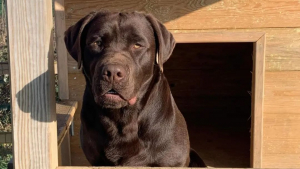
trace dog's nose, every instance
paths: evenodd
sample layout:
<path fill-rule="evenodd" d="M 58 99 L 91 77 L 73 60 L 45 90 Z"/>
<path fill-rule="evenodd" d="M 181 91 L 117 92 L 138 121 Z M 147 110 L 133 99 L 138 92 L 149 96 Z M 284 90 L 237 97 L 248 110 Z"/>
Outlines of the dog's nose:
<path fill-rule="evenodd" d="M 120 65 L 117 65 L 112 64 L 104 66 L 103 71 L 103 75 L 105 80 L 111 82 L 111 83 L 114 82 L 119 82 L 123 79 L 124 79 L 126 75 L 126 71 L 124 67 Z"/>

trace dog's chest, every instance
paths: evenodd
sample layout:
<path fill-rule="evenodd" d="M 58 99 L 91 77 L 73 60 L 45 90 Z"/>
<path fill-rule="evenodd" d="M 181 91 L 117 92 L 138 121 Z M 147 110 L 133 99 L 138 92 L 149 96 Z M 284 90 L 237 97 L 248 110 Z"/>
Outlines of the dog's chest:
<path fill-rule="evenodd" d="M 101 120 L 107 134 L 107 138 L 108 142 L 104 148 L 104 152 L 107 159 L 112 162 L 116 165 L 120 165 L 120 163 L 123 163 L 126 159 L 130 158 L 135 155 L 139 152 L 141 148 L 141 144 L 139 139 L 138 136 L 138 125 L 137 120 L 133 119 L 129 120 L 131 121 L 127 123 L 120 122 L 118 123 L 105 118 Z"/>

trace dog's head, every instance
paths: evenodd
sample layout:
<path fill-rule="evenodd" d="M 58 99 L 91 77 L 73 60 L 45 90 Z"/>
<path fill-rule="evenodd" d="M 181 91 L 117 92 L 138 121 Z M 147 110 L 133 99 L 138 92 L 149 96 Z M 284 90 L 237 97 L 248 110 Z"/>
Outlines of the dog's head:
<path fill-rule="evenodd" d="M 78 63 L 78 68 L 82 67 L 84 73 L 88 84 L 92 89 L 95 102 L 101 106 L 107 108 L 119 108 L 135 104 L 138 98 L 142 86 L 152 78 L 154 71 L 163 71 L 163 63 L 167 61 L 171 54 L 175 46 L 175 41 L 171 33 L 156 19 L 150 15 L 136 12 L 126 13 L 93 12 L 83 18 L 65 32 L 65 42 L 67 49 L 70 54 Z"/>

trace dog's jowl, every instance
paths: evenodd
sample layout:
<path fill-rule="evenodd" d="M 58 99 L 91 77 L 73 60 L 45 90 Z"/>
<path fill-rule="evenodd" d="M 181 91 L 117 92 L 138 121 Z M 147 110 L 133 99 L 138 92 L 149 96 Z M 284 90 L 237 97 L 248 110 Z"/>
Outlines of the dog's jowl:
<path fill-rule="evenodd" d="M 70 54 L 78 63 L 78 67 L 81 68 L 86 80 L 86 85 L 83 100 L 83 105 L 81 113 L 81 129 L 80 134 L 82 147 L 88 161 L 95 166 L 164 166 L 168 167 L 183 166 L 204 167 L 205 165 L 196 152 L 191 149 L 185 119 L 177 107 L 173 98 L 166 78 L 163 73 L 163 65 L 169 58 L 175 46 L 175 41 L 171 33 L 156 19 L 150 15 L 136 12 L 125 13 L 93 12 L 80 20 L 65 32 L 65 43 Z"/>

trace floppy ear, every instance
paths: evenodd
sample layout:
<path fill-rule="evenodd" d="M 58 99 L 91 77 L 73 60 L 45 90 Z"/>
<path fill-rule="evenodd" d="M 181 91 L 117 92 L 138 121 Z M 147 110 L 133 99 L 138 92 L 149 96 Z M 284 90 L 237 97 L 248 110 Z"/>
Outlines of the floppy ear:
<path fill-rule="evenodd" d="M 174 39 L 172 34 L 166 29 L 164 25 L 151 15 L 146 15 L 147 20 L 149 21 L 152 26 L 153 30 L 154 30 L 154 34 L 156 42 L 157 53 L 156 54 L 156 62 L 159 66 L 162 73 L 163 71 L 163 64 L 168 60 L 171 55 L 174 48 L 176 44 L 175 39 Z"/>
<path fill-rule="evenodd" d="M 96 13 L 97 12 L 92 12 L 80 20 L 74 25 L 70 27 L 65 31 L 65 35 L 64 39 L 66 47 L 69 53 L 78 63 L 78 69 L 80 69 L 82 60 L 81 48 L 82 50 L 81 41 L 81 37 L 84 29 L 87 24 L 95 17 Z"/>

